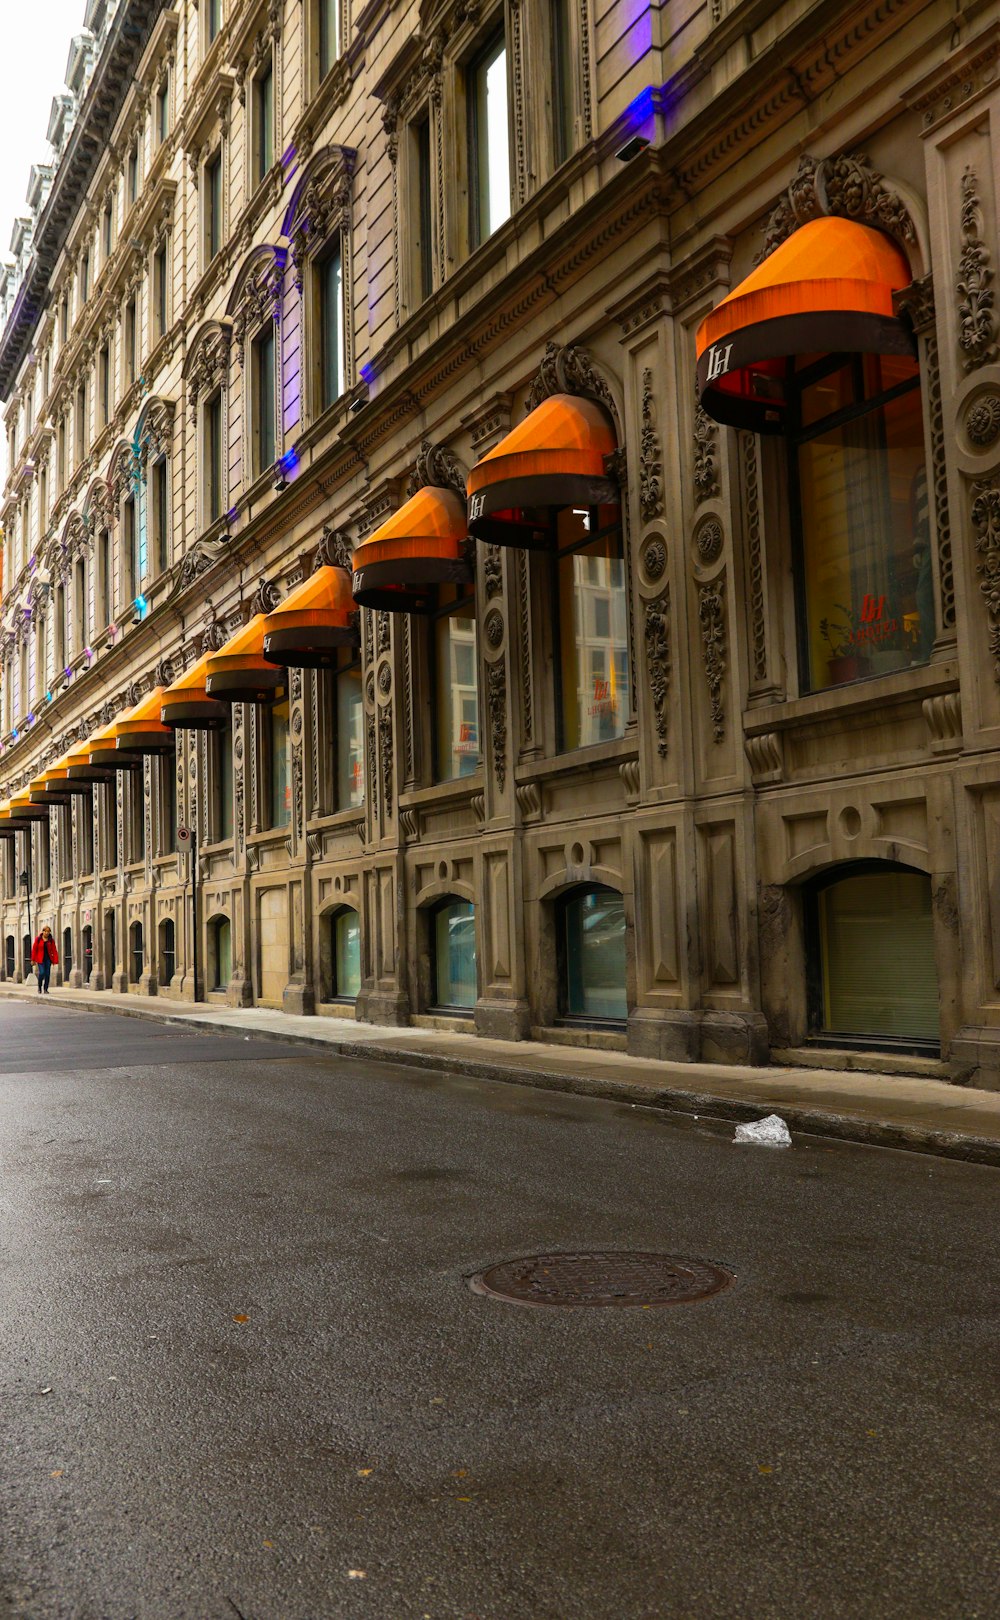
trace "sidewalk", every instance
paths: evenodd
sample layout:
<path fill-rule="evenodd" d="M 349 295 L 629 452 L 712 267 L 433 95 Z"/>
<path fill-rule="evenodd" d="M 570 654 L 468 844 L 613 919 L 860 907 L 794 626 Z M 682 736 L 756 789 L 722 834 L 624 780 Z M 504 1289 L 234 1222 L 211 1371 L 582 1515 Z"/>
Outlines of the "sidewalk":
<path fill-rule="evenodd" d="M 46 1005 L 130 1016 L 299 1044 L 333 1055 L 415 1066 L 736 1121 L 753 1119 L 778 1111 L 793 1130 L 882 1146 L 902 1148 L 1000 1166 L 1000 1092 L 987 1092 L 922 1077 L 796 1067 L 672 1063 L 631 1057 L 625 1054 L 533 1042 L 505 1042 L 437 1029 L 384 1027 L 330 1018 L 287 1015 L 276 1011 L 163 1001 L 123 994 L 54 988 Z M 0 984 L 0 998 L 39 1001 L 34 981 L 24 985 Z"/>

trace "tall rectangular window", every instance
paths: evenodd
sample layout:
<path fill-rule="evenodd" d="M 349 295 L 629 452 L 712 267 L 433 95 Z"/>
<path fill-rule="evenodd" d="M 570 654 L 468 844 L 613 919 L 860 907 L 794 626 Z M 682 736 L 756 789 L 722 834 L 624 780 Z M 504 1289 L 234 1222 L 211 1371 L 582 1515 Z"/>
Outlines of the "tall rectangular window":
<path fill-rule="evenodd" d="M 138 144 L 134 143 L 128 152 L 126 181 L 127 191 L 127 200 L 130 205 L 136 202 L 138 194 L 139 162 Z"/>
<path fill-rule="evenodd" d="M 224 495 L 223 456 L 223 416 L 221 392 L 217 392 L 204 406 L 202 460 L 204 476 L 205 523 L 210 524 L 222 515 Z"/>
<path fill-rule="evenodd" d="M 77 844 L 81 875 L 87 875 L 93 872 L 94 862 L 94 816 L 93 791 L 86 795 L 75 796 L 74 801 L 77 817 Z"/>
<path fill-rule="evenodd" d="M 137 374 L 137 318 L 136 301 L 133 296 L 126 306 L 124 321 L 124 360 L 126 385 L 130 386 L 135 382 Z"/>
<path fill-rule="evenodd" d="M 153 550 L 157 574 L 164 572 L 170 566 L 168 463 L 164 456 L 152 465 L 150 484 L 150 501 L 154 529 Z"/>
<path fill-rule="evenodd" d="M 81 306 L 88 300 L 90 291 L 90 254 L 88 250 L 83 255 L 81 261 L 79 288 Z"/>
<path fill-rule="evenodd" d="M 470 245 L 474 247 L 485 241 L 511 214 L 511 178 L 508 124 L 507 68 L 505 36 L 501 31 L 473 63 L 468 76 L 470 235 Z"/>
<path fill-rule="evenodd" d="M 270 828 L 278 828 L 288 825 L 291 818 L 291 787 L 289 763 L 289 704 L 287 698 L 271 706 L 268 718 L 268 775 Z"/>
<path fill-rule="evenodd" d="M 320 347 L 320 409 L 324 410 L 340 398 L 345 388 L 344 365 L 344 322 L 342 256 L 340 246 L 319 263 L 317 270 L 319 301 Z"/>
<path fill-rule="evenodd" d="M 478 710 L 478 678 L 474 596 L 470 593 L 461 595 L 454 586 L 441 586 L 440 606 L 432 622 L 432 671 L 435 780 L 445 781 L 469 774 L 477 769 L 481 762 Z"/>
<path fill-rule="evenodd" d="M 554 159 L 557 166 L 568 158 L 574 147 L 574 126 L 572 38 L 569 0 L 549 0 L 551 51 L 552 130 Z"/>
<path fill-rule="evenodd" d="M 168 317 L 167 299 L 168 285 L 167 250 L 165 242 L 155 253 L 153 263 L 153 300 L 154 338 L 158 339 L 166 333 Z"/>
<path fill-rule="evenodd" d="M 254 139 L 253 144 L 253 185 L 258 185 L 269 172 L 274 162 L 274 90 L 273 61 L 269 59 L 263 71 L 254 81 L 253 88 Z"/>
<path fill-rule="evenodd" d="M 227 723 L 223 730 L 210 734 L 212 798 L 212 840 L 218 842 L 225 841 L 233 836 L 233 737 L 231 724 Z"/>
<path fill-rule="evenodd" d="M 101 531 L 99 549 L 101 628 L 105 628 L 111 624 L 114 614 L 113 573 L 111 532 L 106 528 Z"/>
<path fill-rule="evenodd" d="M 222 0 L 206 0 L 205 14 L 206 18 L 206 42 L 209 46 L 219 34 L 222 24 Z"/>
<path fill-rule="evenodd" d="M 176 776 L 174 754 L 159 757 L 158 763 L 158 853 L 164 855 L 174 851 L 176 842 L 175 831 L 177 822 L 176 807 Z"/>
<path fill-rule="evenodd" d="M 335 702 L 334 724 L 335 728 L 336 808 L 341 811 L 359 806 L 364 802 L 363 707 L 360 657 L 354 649 L 345 648 L 341 651 L 333 678 Z"/>
<path fill-rule="evenodd" d="M 54 621 L 54 640 L 53 655 L 54 679 L 57 683 L 65 664 L 66 641 L 65 637 L 66 615 L 66 588 L 61 584 L 57 588 L 55 594 Z"/>
<path fill-rule="evenodd" d="M 253 447 L 253 476 L 259 476 L 273 464 L 275 457 L 275 330 L 273 322 L 268 322 L 252 345 L 251 368 Z"/>
<path fill-rule="evenodd" d="M 124 501 L 122 511 L 122 540 L 124 576 L 124 595 L 127 601 L 134 601 L 138 593 L 139 581 L 137 566 L 138 532 L 136 503 L 134 497 L 130 496 Z"/>
<path fill-rule="evenodd" d="M 86 453 L 87 440 L 86 427 L 86 386 L 83 382 L 77 389 L 75 405 L 75 414 L 76 441 L 75 446 L 77 463 L 82 461 Z"/>
<path fill-rule="evenodd" d="M 630 708 L 629 667 L 627 641 L 627 594 L 621 530 L 615 509 L 597 508 L 586 510 L 564 508 L 555 518 L 557 549 L 552 557 L 552 599 L 558 606 L 556 625 L 557 708 L 560 749 L 571 750 L 623 736 Z"/>
<path fill-rule="evenodd" d="M 39 477 L 39 520 L 40 528 L 44 530 L 47 525 L 48 515 L 48 473 L 47 466 L 43 465 L 40 470 Z"/>
<path fill-rule="evenodd" d="M 169 79 L 165 76 L 157 89 L 156 104 L 156 129 L 158 142 L 162 144 L 167 138 L 169 131 Z"/>
<path fill-rule="evenodd" d="M 341 48 L 340 37 L 340 0 L 317 0 L 318 12 L 318 60 L 320 81 L 324 78 L 339 57 Z"/>
<path fill-rule="evenodd" d="M 65 488 L 66 478 L 66 427 L 65 418 L 61 416 L 57 431 L 57 477 L 60 491 Z"/>
<path fill-rule="evenodd" d="M 75 651 L 80 654 L 87 642 L 88 630 L 88 614 L 86 560 L 80 556 L 75 564 L 74 577 L 74 596 L 73 607 L 74 613 Z"/>
<path fill-rule="evenodd" d="M 425 117 L 415 124 L 413 131 L 413 148 L 416 176 L 416 222 L 417 226 L 416 259 L 419 275 L 418 293 L 421 300 L 427 298 L 433 290 L 433 243 L 431 157 L 431 134 L 429 117 Z"/>
<path fill-rule="evenodd" d="M 205 165 L 203 180 L 203 238 L 205 266 L 209 264 L 220 251 L 222 239 L 222 156 L 220 149 Z"/>
<path fill-rule="evenodd" d="M 111 375 L 110 352 L 110 345 L 106 343 L 100 349 L 98 360 L 98 388 L 99 426 L 102 430 L 107 424 L 110 418 L 110 379 Z"/>
<path fill-rule="evenodd" d="M 102 254 L 104 263 L 111 257 L 113 246 L 113 208 L 110 199 L 105 206 L 102 217 Z"/>

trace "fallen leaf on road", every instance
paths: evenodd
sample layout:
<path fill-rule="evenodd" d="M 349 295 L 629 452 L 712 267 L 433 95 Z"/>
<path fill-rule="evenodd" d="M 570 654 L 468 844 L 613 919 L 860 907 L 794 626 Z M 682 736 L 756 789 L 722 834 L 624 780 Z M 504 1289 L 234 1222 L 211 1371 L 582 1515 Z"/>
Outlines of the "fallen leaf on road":
<path fill-rule="evenodd" d="M 249 1321 L 249 1317 L 244 1314 L 235 1314 L 232 1318 L 233 1321 L 241 1324 Z"/>
<path fill-rule="evenodd" d="M 430 1404 L 440 1405 L 445 1403 L 443 1398 L 432 1398 Z"/>
<path fill-rule="evenodd" d="M 461 1469 L 452 1472 L 452 1477 L 458 1479 L 467 1477 L 467 1470 Z"/>
<path fill-rule="evenodd" d="M 269 1548 L 273 1548 L 273 1542 L 269 1540 L 264 1540 L 262 1543 L 263 1546 Z"/>
<path fill-rule="evenodd" d="M 758 1472 L 763 1475 L 769 1475 L 773 1473 L 773 1466 L 757 1464 Z"/>
<path fill-rule="evenodd" d="M 374 1472 L 374 1468 L 369 1467 L 369 1468 L 358 1469 L 357 1473 L 359 1477 L 368 1477 Z"/>
<path fill-rule="evenodd" d="M 349 1579 L 361 1579 L 366 1578 L 366 1571 L 359 1569 L 349 1569 L 347 1573 Z"/>
<path fill-rule="evenodd" d="M 58 1469 L 51 1472 L 49 1478 L 61 1478 L 64 1474 L 64 1470 Z"/>
<path fill-rule="evenodd" d="M 866 1430 L 866 1434 L 871 1437 L 876 1437 L 878 1432 L 877 1430 L 873 1429 Z"/>

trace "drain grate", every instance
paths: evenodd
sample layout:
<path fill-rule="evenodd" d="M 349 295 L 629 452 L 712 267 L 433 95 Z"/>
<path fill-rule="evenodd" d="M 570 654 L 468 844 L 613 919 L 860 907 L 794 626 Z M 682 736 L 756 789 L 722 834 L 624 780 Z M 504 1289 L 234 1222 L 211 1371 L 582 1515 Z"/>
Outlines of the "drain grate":
<path fill-rule="evenodd" d="M 655 1253 L 609 1251 L 544 1254 L 500 1262 L 469 1279 L 473 1291 L 518 1304 L 558 1308 L 597 1306 L 661 1306 L 686 1303 L 712 1296 L 733 1284 L 734 1274 L 713 1262 Z"/>

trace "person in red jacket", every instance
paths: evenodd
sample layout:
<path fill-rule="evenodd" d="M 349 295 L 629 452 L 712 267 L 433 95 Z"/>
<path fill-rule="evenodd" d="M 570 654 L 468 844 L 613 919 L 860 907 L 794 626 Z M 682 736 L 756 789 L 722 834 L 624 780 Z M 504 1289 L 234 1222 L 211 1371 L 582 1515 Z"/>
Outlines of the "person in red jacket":
<path fill-rule="evenodd" d="M 49 926 L 45 925 L 32 946 L 31 957 L 32 963 L 37 965 L 38 989 L 40 994 L 49 992 L 49 982 L 52 963 L 58 963 L 59 959 L 57 948 Z"/>

